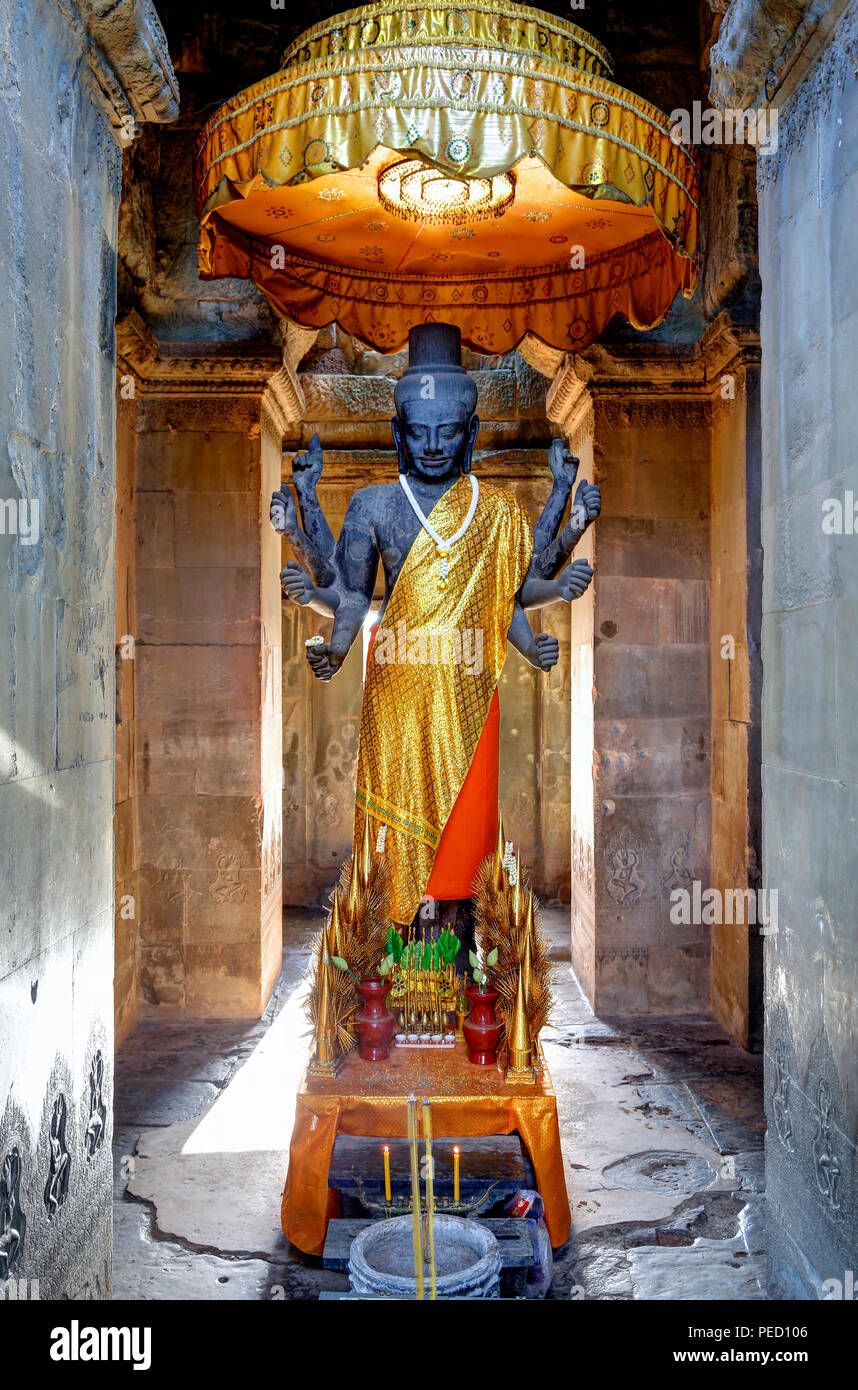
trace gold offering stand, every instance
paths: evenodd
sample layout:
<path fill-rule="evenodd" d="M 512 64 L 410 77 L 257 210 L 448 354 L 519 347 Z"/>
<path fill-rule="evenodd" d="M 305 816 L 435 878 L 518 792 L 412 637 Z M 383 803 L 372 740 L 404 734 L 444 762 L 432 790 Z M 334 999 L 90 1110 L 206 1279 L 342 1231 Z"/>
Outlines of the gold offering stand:
<path fill-rule="evenodd" d="M 385 934 L 383 860 L 373 853 L 367 816 L 362 846 L 343 870 L 340 886 L 333 895 L 331 916 L 321 931 L 309 1009 L 314 1031 L 314 1044 L 307 1075 L 323 1080 L 335 1077 L 343 1056 L 355 1047 L 353 1016 L 358 1003 L 349 979 L 369 978 L 381 960 L 393 983 L 386 1002 L 396 1019 L 393 1042 L 398 1049 L 453 1049 L 463 1038 L 467 976 L 459 978 L 454 964 L 459 942 L 447 927 L 436 938 L 426 924 L 410 926 L 404 941 L 389 923 Z M 499 821 L 496 851 L 482 863 L 475 882 L 475 905 L 482 972 L 477 971 L 477 957 L 472 954 L 476 979 L 485 979 L 486 961 L 505 1032 L 499 1053 L 509 1087 L 534 1087 L 545 1065 L 538 1037 L 550 1010 L 550 966 L 546 944 L 538 925 L 533 891 L 523 886 L 520 860 Z"/>
<path fill-rule="evenodd" d="M 438 942 L 426 942 L 425 929 L 420 939 L 412 926 L 399 963 L 394 970 L 394 980 L 387 1005 L 397 1016 L 397 1030 L 394 1040 L 398 1048 L 453 1048 L 458 1034 L 449 1017 L 460 1012 L 459 1003 L 464 989 L 452 962 L 445 965 L 441 960 Z"/>

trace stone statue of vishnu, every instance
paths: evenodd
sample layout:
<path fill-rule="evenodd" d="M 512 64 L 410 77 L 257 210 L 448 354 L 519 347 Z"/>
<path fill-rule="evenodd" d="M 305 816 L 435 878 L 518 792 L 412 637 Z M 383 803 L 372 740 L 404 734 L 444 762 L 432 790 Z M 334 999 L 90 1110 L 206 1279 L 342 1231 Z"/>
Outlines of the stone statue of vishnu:
<path fill-rule="evenodd" d="M 285 597 L 334 619 L 329 639 L 307 647 L 307 659 L 319 680 L 332 680 L 362 629 L 372 602 L 379 560 L 384 574 L 384 598 L 370 647 L 362 703 L 354 827 L 354 847 L 362 846 L 365 818 L 370 817 L 371 844 L 388 858 L 393 920 L 410 925 L 425 898 L 448 904 L 467 902 L 479 862 L 494 850 L 498 826 L 499 681 L 508 641 L 538 670 L 548 673 L 559 659 L 557 638 L 532 631 L 526 611 L 582 596 L 594 575 L 587 560 L 566 561 L 602 508 L 599 487 L 580 481 L 566 526 L 560 527 L 579 467 L 560 439 L 550 449 L 553 489 L 533 529 L 519 501 L 505 490 L 479 482 L 471 467 L 478 429 L 476 384 L 462 367 L 460 330 L 442 323 L 411 328 L 408 367 L 396 386 L 392 431 L 398 459 L 399 481 L 361 487 L 350 500 L 339 538 L 335 540 L 317 498 L 323 453 L 317 435 L 293 463 L 292 477 L 301 517 L 289 488 L 273 494 L 270 511 L 272 526 L 289 541 L 296 557 L 280 573 Z"/>

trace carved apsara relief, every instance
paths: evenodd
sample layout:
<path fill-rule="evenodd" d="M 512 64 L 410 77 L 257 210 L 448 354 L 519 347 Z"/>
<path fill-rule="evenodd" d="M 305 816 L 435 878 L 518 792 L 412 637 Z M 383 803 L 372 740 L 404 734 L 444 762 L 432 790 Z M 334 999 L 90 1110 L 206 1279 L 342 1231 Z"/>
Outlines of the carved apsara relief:
<path fill-rule="evenodd" d="M 49 1171 L 44 1193 L 44 1199 L 49 1221 L 53 1218 L 64 1203 L 68 1195 L 71 1163 L 71 1157 L 67 1141 L 68 1105 L 65 1097 L 61 1091 L 55 1100 L 51 1116 L 49 1135 Z"/>
<path fill-rule="evenodd" d="M 817 1126 L 812 1145 L 812 1150 L 817 1187 L 832 1212 L 839 1215 L 841 1209 L 839 1190 L 842 1170 L 833 1148 L 831 1115 L 832 1107 L 830 1087 L 825 1079 L 821 1078 L 817 1085 L 817 1097 L 818 1111 Z"/>
<path fill-rule="evenodd" d="M 790 1079 L 787 1068 L 786 1051 L 783 1040 L 779 1038 L 775 1045 L 775 1084 L 772 1096 L 772 1116 L 778 1139 L 788 1153 L 792 1154 L 796 1151 L 792 1115 L 790 1105 Z"/>
<path fill-rule="evenodd" d="M 0 1169 L 0 1280 L 6 1280 L 14 1273 L 20 1263 L 23 1253 L 26 1229 L 26 1217 L 21 1204 L 22 1157 L 17 1144 L 13 1144 L 4 1157 Z"/>
<path fill-rule="evenodd" d="M 221 905 L 231 903 L 240 903 L 245 900 L 247 892 L 247 882 L 241 878 L 239 860 L 237 854 L 226 852 L 218 856 L 216 876 L 208 888 L 208 892 L 213 901 Z"/>
<path fill-rule="evenodd" d="M 585 838 L 577 828 L 573 826 L 571 834 L 571 853 L 573 882 L 579 886 L 585 888 L 588 895 L 592 895 L 594 880 L 593 846 L 591 841 Z"/>
<path fill-rule="evenodd" d="M 671 851 L 668 857 L 668 864 L 662 881 L 664 889 L 668 897 L 677 889 L 682 888 L 689 889 L 693 881 L 693 874 L 685 861 L 688 853 L 688 847 L 687 843 Z"/>
<path fill-rule="evenodd" d="M 89 1097 L 88 1116 L 85 1133 L 85 1148 L 88 1161 L 93 1160 L 105 1141 L 107 1110 L 103 1093 L 105 1067 L 102 1051 L 97 1049 L 91 1061 L 88 1081 L 89 1087 Z"/>
<path fill-rule="evenodd" d="M 159 858 L 157 866 L 158 872 L 156 883 L 161 896 L 168 901 L 176 901 L 182 898 L 184 884 L 181 869 L 181 861 L 175 856 L 164 854 Z"/>
<path fill-rule="evenodd" d="M 646 883 L 641 873 L 642 859 L 637 849 L 626 847 L 613 850 L 608 852 L 609 875 L 606 881 L 606 890 L 612 900 L 623 907 L 632 906 L 640 901 L 646 888 Z"/>

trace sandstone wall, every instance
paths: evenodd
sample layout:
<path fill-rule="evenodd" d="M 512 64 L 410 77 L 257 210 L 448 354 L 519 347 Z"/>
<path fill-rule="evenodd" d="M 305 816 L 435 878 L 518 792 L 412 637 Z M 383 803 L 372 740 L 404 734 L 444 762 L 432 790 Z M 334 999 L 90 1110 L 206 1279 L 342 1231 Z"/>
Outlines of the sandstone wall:
<path fill-rule="evenodd" d="M 595 428 L 596 470 L 606 501 L 597 529 L 594 635 L 595 729 L 595 910 L 601 926 L 597 945 L 595 1006 L 599 1012 L 675 1012 L 703 1010 L 708 999 L 709 935 L 705 925 L 675 926 L 669 918 L 671 888 L 707 874 L 709 833 L 709 426 L 705 407 L 652 403 L 602 408 L 597 401 Z"/>
<path fill-rule="evenodd" d="M 140 118 L 168 119 L 176 113 L 172 79 L 158 19 L 145 0 L 103 14 L 101 6 L 84 3 L 75 10 L 36 0 L 0 9 L 0 180 L 4 212 L 0 228 L 0 499 L 39 504 L 40 535 L 28 546 L 5 525 L 0 540 L 0 638 L 4 652 L 0 691 L 0 1035 L 0 1279 L 37 1280 L 41 1298 L 104 1297 L 110 1293 L 113 1000 L 114 615 L 115 243 L 121 164 L 119 140 L 132 138 Z"/>
<path fill-rule="evenodd" d="M 735 390 L 735 401 L 719 402 L 712 433 L 711 512 L 711 597 L 710 632 L 712 709 L 710 886 L 723 893 L 760 887 L 760 690 L 759 615 L 762 555 L 759 537 L 759 368 L 755 360 L 748 368 L 729 374 L 727 390 Z M 711 1004 L 714 1015 L 741 1046 L 758 1052 L 762 1046 L 762 939 L 757 922 L 715 921 L 712 926 Z"/>
<path fill-rule="evenodd" d="M 856 922 L 858 791 L 858 736 L 855 721 L 858 544 L 851 519 L 838 535 L 824 533 L 825 500 L 837 498 L 850 514 L 858 483 L 855 449 L 858 397 L 855 387 L 858 304 L 854 226 L 858 197 L 858 86 L 855 79 L 858 21 L 855 3 L 763 5 L 743 0 L 730 9 L 714 59 L 713 93 L 721 105 L 751 105 L 765 98 L 780 109 L 778 154 L 759 161 L 760 243 L 763 290 L 762 342 L 763 516 L 763 885 L 778 892 L 778 930 L 766 939 L 766 1037 L 768 1250 L 770 1291 L 774 1297 L 820 1298 L 825 1280 L 842 1280 L 858 1259 L 858 1060 L 858 928 Z"/>
<path fill-rule="evenodd" d="M 767 998 L 769 1258 L 773 1292 L 802 1295 L 855 1266 L 858 1258 L 858 1060 L 858 931 L 854 906 L 858 884 L 858 737 L 855 726 L 858 589 L 858 544 L 854 535 L 828 536 L 822 532 L 822 503 L 858 487 L 855 447 L 858 403 L 855 386 L 858 309 L 854 221 L 858 200 L 858 150 L 848 135 L 858 120 L 854 59 L 858 22 L 854 9 L 784 113 L 783 152 L 775 170 L 764 172 L 760 193 L 763 296 L 764 544 L 766 559 L 763 630 L 764 696 L 763 790 L 765 883 L 779 892 L 779 933 L 767 941 Z"/>
<path fill-rule="evenodd" d="M 264 403 L 264 377 L 255 391 L 236 396 L 226 368 L 215 398 L 161 391 L 159 381 L 143 382 L 137 418 L 136 537 L 137 643 L 135 664 L 139 871 L 140 1009 L 147 1013 L 253 1017 L 262 1011 L 279 970 L 281 951 L 281 784 L 279 543 L 267 523 L 268 498 L 279 482 L 281 435 Z"/>
<path fill-rule="evenodd" d="M 116 476 L 116 538 L 115 561 L 116 591 L 115 642 L 116 715 L 115 806 L 114 816 L 115 932 L 114 1010 L 116 1046 L 135 1028 L 139 1014 L 140 966 L 139 911 L 139 841 L 137 784 L 136 653 L 137 632 L 136 517 L 136 406 L 133 399 L 120 397 L 117 419 Z"/>

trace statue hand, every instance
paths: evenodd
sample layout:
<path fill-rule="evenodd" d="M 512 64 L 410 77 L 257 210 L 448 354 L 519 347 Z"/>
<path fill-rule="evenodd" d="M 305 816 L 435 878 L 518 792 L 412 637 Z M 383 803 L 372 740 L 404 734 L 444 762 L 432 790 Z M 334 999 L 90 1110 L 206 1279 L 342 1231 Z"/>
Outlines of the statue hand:
<path fill-rule="evenodd" d="M 557 438 L 552 441 L 549 452 L 549 466 L 555 482 L 565 482 L 571 490 L 576 478 L 580 462 L 567 448 L 564 439 Z"/>
<path fill-rule="evenodd" d="M 556 665 L 559 658 L 559 642 L 557 638 L 545 633 L 540 633 L 535 636 L 528 650 L 528 658 L 533 666 L 544 672 L 548 672 Z"/>
<path fill-rule="evenodd" d="M 336 650 L 329 644 L 317 644 L 306 648 L 307 659 L 315 676 L 325 682 L 330 681 L 339 669 L 344 660 L 344 655 Z"/>
<path fill-rule="evenodd" d="M 290 561 L 280 572 L 281 585 L 284 595 L 293 602 L 301 606 L 306 606 L 314 596 L 315 586 L 306 571 L 296 561 Z"/>
<path fill-rule="evenodd" d="M 274 493 L 271 501 L 269 514 L 271 523 L 275 531 L 282 535 L 292 533 L 298 528 L 298 520 L 295 502 L 289 489 L 285 488 Z"/>
<path fill-rule="evenodd" d="M 565 601 L 570 602 L 584 594 L 592 582 L 594 570 L 587 560 L 579 559 L 571 563 L 558 577 L 557 582 L 560 586 L 561 596 Z"/>
<path fill-rule="evenodd" d="M 307 452 L 296 454 L 292 462 L 292 480 L 294 485 L 299 492 L 310 493 L 314 492 L 323 472 L 323 453 L 318 434 L 314 433 L 309 442 Z"/>
<path fill-rule="evenodd" d="M 588 522 L 594 521 L 599 515 L 601 511 L 601 491 L 598 485 L 591 484 L 586 480 L 582 480 L 575 494 L 574 505 L 583 507 L 587 517 Z"/>

